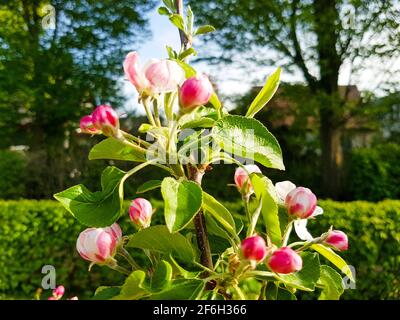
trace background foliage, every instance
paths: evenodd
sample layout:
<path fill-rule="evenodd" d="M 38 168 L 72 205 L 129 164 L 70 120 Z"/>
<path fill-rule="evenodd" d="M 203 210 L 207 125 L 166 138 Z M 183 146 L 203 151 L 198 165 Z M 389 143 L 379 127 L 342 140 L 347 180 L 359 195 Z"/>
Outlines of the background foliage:
<path fill-rule="evenodd" d="M 33 298 L 35 290 L 41 286 L 41 267 L 46 264 L 55 265 L 57 273 L 57 283 L 66 285 L 68 294 L 77 295 L 81 298 L 90 298 L 98 285 L 109 285 L 124 282 L 119 274 L 96 265 L 91 272 L 87 273 L 88 263 L 79 257 L 75 249 L 75 240 L 83 227 L 55 201 L 42 201 L 24 200 L 22 201 L 0 201 L 0 249 L 1 253 L 0 258 L 0 297 Z M 400 201 L 388 201 L 373 204 L 361 201 L 340 203 L 332 201 L 320 201 L 319 203 L 325 210 L 324 218 L 311 221 L 309 225 L 312 234 L 316 236 L 322 233 L 331 225 L 349 234 L 350 249 L 343 254 L 344 259 L 356 268 L 356 290 L 345 290 L 343 299 L 397 299 L 400 293 L 400 285 L 398 274 L 400 263 L 400 233 L 397 226 L 400 222 Z M 152 201 L 157 210 L 154 223 L 162 222 L 162 201 Z M 119 221 L 125 233 L 133 231 L 126 213 Z M 240 214 L 242 210 L 240 203 L 227 202 L 223 204 L 233 212 Z M 302 299 L 311 299 L 315 296 L 303 295 Z M 138 253 L 134 251 L 130 252 L 139 259 Z M 44 296 L 51 293 L 45 291 Z"/>

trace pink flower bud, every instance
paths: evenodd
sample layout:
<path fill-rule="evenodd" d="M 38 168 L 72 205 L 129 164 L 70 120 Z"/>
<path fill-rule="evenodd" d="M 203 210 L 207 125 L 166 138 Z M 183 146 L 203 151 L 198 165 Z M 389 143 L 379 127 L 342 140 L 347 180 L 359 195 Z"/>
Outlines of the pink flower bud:
<path fill-rule="evenodd" d="M 249 260 L 254 260 L 258 262 L 262 261 L 266 256 L 267 252 L 266 244 L 264 240 L 264 239 L 259 236 L 255 235 L 257 236 L 252 236 L 247 238 L 243 240 L 241 244 L 241 248 L 244 258 L 248 259 Z"/>
<path fill-rule="evenodd" d="M 310 217 L 313 213 L 316 208 L 317 200 L 316 196 L 312 192 L 310 189 L 302 187 L 298 187 L 287 194 L 285 201 L 289 214 L 297 217 L 303 219 Z"/>
<path fill-rule="evenodd" d="M 326 237 L 325 242 L 325 243 L 330 245 L 331 246 L 335 249 L 340 251 L 344 251 L 348 249 L 348 239 L 347 235 L 343 232 L 338 230 L 333 230 L 328 233 L 327 239 Z"/>
<path fill-rule="evenodd" d="M 179 93 L 180 101 L 180 105 L 185 109 L 189 109 L 206 104 L 209 100 L 213 92 L 212 85 L 206 75 L 199 75 L 190 78 L 185 81 L 180 89 Z"/>
<path fill-rule="evenodd" d="M 271 256 L 268 261 L 268 265 L 271 270 L 277 273 L 286 274 L 301 270 L 302 266 L 302 260 L 300 256 L 294 251 L 288 247 L 283 247 L 273 252 Z"/>
<path fill-rule="evenodd" d="M 150 95 L 157 93 L 168 92 L 177 90 L 178 86 L 185 80 L 185 74 L 181 67 L 174 61 L 168 60 L 161 60 L 153 59 L 149 61 L 143 69 L 141 67 L 139 61 L 139 56 L 137 52 L 130 52 L 126 57 L 123 65 L 125 74 L 128 79 L 136 88 L 140 95 L 144 93 Z"/>
<path fill-rule="evenodd" d="M 136 88 L 139 93 L 140 93 L 150 87 L 150 83 L 149 83 L 140 67 L 139 58 L 139 56 L 137 52 L 130 52 L 126 57 L 123 65 L 125 73 L 126 76 L 129 80 Z"/>
<path fill-rule="evenodd" d="M 52 296 L 47 299 L 49 300 L 59 300 L 55 298 Z"/>
<path fill-rule="evenodd" d="M 76 247 L 78 252 L 84 259 L 92 262 L 101 264 L 109 262 L 115 254 L 117 245 L 122 236 L 122 232 L 118 224 L 114 223 L 112 226 L 104 228 L 89 228 L 81 232 L 77 240 Z"/>
<path fill-rule="evenodd" d="M 92 117 L 91 115 L 87 115 L 83 117 L 82 117 L 80 121 L 80 128 L 82 133 L 93 134 L 97 134 L 101 132 L 95 128 L 93 124 Z"/>
<path fill-rule="evenodd" d="M 151 203 L 147 200 L 143 198 L 137 198 L 132 201 L 132 202 L 129 208 L 129 214 L 132 221 L 141 228 L 145 228 L 150 226 L 152 214 L 153 214 L 153 211 Z"/>
<path fill-rule="evenodd" d="M 245 165 L 246 170 L 241 167 L 238 167 L 235 172 L 234 176 L 234 180 L 236 185 L 240 192 L 244 186 L 244 188 L 243 192 L 246 194 L 251 193 L 253 192 L 253 188 L 250 181 L 249 176 L 246 171 L 247 170 L 250 174 L 253 173 L 261 173 L 261 171 L 257 165 Z"/>
<path fill-rule="evenodd" d="M 53 290 L 53 296 L 56 298 L 60 298 L 64 295 L 65 291 L 65 290 L 64 286 L 61 285 L 59 286 Z"/>
<path fill-rule="evenodd" d="M 92 116 L 93 124 L 95 128 L 102 131 L 104 135 L 108 136 L 112 136 L 116 135 L 119 129 L 119 118 L 116 112 L 110 106 L 106 105 L 100 105 L 93 111 Z"/>
<path fill-rule="evenodd" d="M 168 92 L 174 91 L 178 89 L 178 87 L 184 80 L 185 75 L 182 69 L 175 61 L 167 60 L 152 60 L 148 65 L 145 71 L 145 75 L 151 86 L 151 90 L 155 93 Z"/>

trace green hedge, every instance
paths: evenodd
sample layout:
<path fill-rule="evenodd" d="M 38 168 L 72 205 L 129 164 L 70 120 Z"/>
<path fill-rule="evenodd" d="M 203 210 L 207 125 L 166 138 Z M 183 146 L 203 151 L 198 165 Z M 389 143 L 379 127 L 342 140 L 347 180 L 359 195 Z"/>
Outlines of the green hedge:
<path fill-rule="evenodd" d="M 373 201 L 379 201 L 383 199 L 399 199 L 400 197 L 400 145 L 393 143 L 389 143 L 370 148 L 361 148 L 353 150 L 349 167 L 348 179 L 349 181 L 350 196 L 354 199 Z"/>
<path fill-rule="evenodd" d="M 55 202 L 51 201 L 40 201 L 24 200 L 22 201 L 0 201 L 0 297 L 33 298 L 36 289 L 40 287 L 42 278 L 41 269 L 43 265 L 54 265 L 57 272 L 57 283 L 66 285 L 68 295 L 77 295 L 81 298 L 89 297 L 97 286 L 123 282 L 118 274 L 106 268 L 94 266 L 91 272 L 87 272 L 88 264 L 79 257 L 75 249 L 75 242 L 79 232 L 85 228 Z M 399 269 L 400 265 L 400 201 L 388 200 L 379 203 L 357 202 L 341 203 L 330 201 L 320 201 L 320 205 L 325 209 L 325 215 L 309 223 L 311 232 L 315 235 L 322 233 L 331 225 L 346 232 L 350 239 L 350 249 L 342 256 L 356 268 L 356 290 L 346 290 L 343 299 L 394 299 L 400 297 Z M 128 233 L 133 231 L 126 214 L 120 221 L 123 231 Z M 226 203 L 233 212 L 241 211 L 240 203 Z M 156 216 L 157 221 L 162 221 L 161 202 L 154 203 L 158 209 Z"/>

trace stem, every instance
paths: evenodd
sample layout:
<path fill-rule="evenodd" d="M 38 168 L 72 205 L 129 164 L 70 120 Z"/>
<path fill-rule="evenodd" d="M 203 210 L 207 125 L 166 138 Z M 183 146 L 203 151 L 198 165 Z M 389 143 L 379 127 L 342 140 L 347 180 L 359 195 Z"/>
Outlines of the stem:
<path fill-rule="evenodd" d="M 154 105 L 154 113 L 155 121 L 158 127 L 159 127 L 163 126 L 161 124 L 159 113 L 158 104 L 158 99 L 155 99 L 154 102 L 153 107 Z"/>
<path fill-rule="evenodd" d="M 142 100 L 143 105 L 145 109 L 146 114 L 150 124 L 154 126 L 156 126 L 156 124 L 150 108 L 148 101 L 149 101 L 148 98 L 146 98 Z"/>
<path fill-rule="evenodd" d="M 207 268 L 213 271 L 213 264 L 211 255 L 211 251 L 209 243 L 208 236 L 206 228 L 205 219 L 201 209 L 196 215 L 194 219 L 194 222 L 197 240 L 198 246 L 200 250 L 201 254 L 201 264 Z M 195 167 L 191 166 L 189 168 L 189 179 L 201 185 L 202 178 L 204 174 L 204 172 Z M 209 272 L 205 272 L 203 276 L 207 277 L 209 274 Z"/>
<path fill-rule="evenodd" d="M 254 232 L 260 215 L 262 206 L 262 202 L 261 200 L 258 206 L 255 211 L 251 217 L 251 218 L 247 234 L 247 237 L 252 236 Z M 248 203 L 246 204 L 247 208 L 248 208 Z"/>
<path fill-rule="evenodd" d="M 183 31 L 179 29 L 179 34 L 182 48 L 185 50 L 189 48 L 190 47 L 190 43 L 189 40 L 186 35 Z M 177 12 L 177 14 L 181 15 L 183 18 L 183 0 L 175 0 L 175 5 Z"/>
<path fill-rule="evenodd" d="M 148 147 L 152 145 L 146 141 L 139 138 L 128 133 L 124 131 L 120 130 L 121 134 L 127 139 L 129 139 L 135 142 L 140 146 L 140 144 L 143 144 L 143 146 Z"/>
<path fill-rule="evenodd" d="M 234 285 L 233 287 L 237 293 L 241 301 L 242 300 L 247 300 L 244 294 L 241 290 L 238 285 Z"/>
<path fill-rule="evenodd" d="M 125 248 L 121 247 L 119 250 L 121 251 L 117 252 L 127 260 L 134 270 L 138 270 L 142 268 L 136 263 L 136 262 Z"/>
<path fill-rule="evenodd" d="M 213 270 L 213 265 L 207 231 L 206 229 L 205 220 L 201 209 L 196 215 L 194 219 L 194 223 L 195 227 L 198 246 L 200 250 L 201 254 L 201 261 L 202 265 L 209 269 Z M 196 182 L 201 186 L 202 176 L 204 175 L 204 171 L 200 171 L 197 167 L 192 167 L 189 173 L 189 179 Z M 187 49 L 190 45 L 190 41 L 182 30 L 179 30 L 181 45 L 183 49 Z M 183 0 L 175 0 L 175 4 L 177 13 L 183 17 Z M 205 272 L 203 276 L 208 277 L 208 272 Z"/>
<path fill-rule="evenodd" d="M 250 224 L 250 218 L 251 220 L 250 213 L 248 205 L 249 199 L 248 195 L 243 194 L 242 196 L 243 204 L 248 221 Z"/>
<path fill-rule="evenodd" d="M 109 265 L 107 266 L 112 269 L 121 273 L 129 276 L 131 273 L 130 271 L 123 267 L 117 265 L 113 266 Z"/>
<path fill-rule="evenodd" d="M 282 246 L 286 246 L 290 236 L 290 234 L 292 230 L 293 225 L 293 221 L 290 221 L 287 226 L 284 233 L 283 239 Z"/>

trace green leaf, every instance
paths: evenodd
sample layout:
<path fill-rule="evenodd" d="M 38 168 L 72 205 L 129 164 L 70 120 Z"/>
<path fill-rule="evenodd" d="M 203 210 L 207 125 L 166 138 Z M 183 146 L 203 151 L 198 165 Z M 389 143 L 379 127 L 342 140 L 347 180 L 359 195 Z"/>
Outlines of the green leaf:
<path fill-rule="evenodd" d="M 320 266 L 318 254 L 309 252 L 305 252 L 301 254 L 303 261 L 303 266 L 301 270 L 295 273 L 285 275 L 283 274 L 278 274 L 277 279 L 281 280 L 284 284 L 294 288 L 306 291 L 314 291 L 316 284 L 320 277 Z"/>
<path fill-rule="evenodd" d="M 192 55 L 196 56 L 197 54 L 196 50 L 192 47 L 189 48 L 185 50 L 179 55 L 178 59 L 183 60 L 189 56 Z"/>
<path fill-rule="evenodd" d="M 204 118 L 192 120 L 187 122 L 183 125 L 182 124 L 181 129 L 198 128 L 209 128 L 213 127 L 216 121 L 214 119 L 205 117 Z"/>
<path fill-rule="evenodd" d="M 250 106 L 245 116 L 251 118 L 263 108 L 269 101 L 275 93 L 279 85 L 280 78 L 281 68 L 278 68 L 273 74 L 268 77 L 264 86 L 253 101 Z"/>
<path fill-rule="evenodd" d="M 126 173 L 115 167 L 109 166 L 103 172 L 101 178 L 102 191 L 92 192 L 82 185 L 77 185 L 54 195 L 55 199 L 59 201 L 79 222 L 87 226 L 94 227 L 102 227 L 109 226 L 117 220 L 122 210 L 121 205 L 122 203 L 119 194 L 119 184 Z"/>
<path fill-rule="evenodd" d="M 265 290 L 265 299 L 268 300 L 277 300 L 278 287 L 277 286 L 275 282 L 268 281 Z"/>
<path fill-rule="evenodd" d="M 89 154 L 89 160 L 108 159 L 115 160 L 119 160 L 139 162 L 143 162 L 146 160 L 144 154 L 139 152 L 124 144 L 118 140 L 112 137 L 111 137 L 102 141 L 94 146 L 91 150 Z"/>
<path fill-rule="evenodd" d="M 170 232 L 176 232 L 184 228 L 189 224 L 201 207 L 202 201 L 202 191 L 200 186 L 195 182 L 184 180 L 178 181 L 170 177 L 166 177 L 161 184 L 161 191 L 165 204 L 164 209 L 164 213 L 166 224 Z"/>
<path fill-rule="evenodd" d="M 146 275 L 144 271 L 140 270 L 136 270 L 129 275 L 126 279 L 122 287 L 119 295 L 114 297 L 113 300 L 135 300 L 143 297 L 149 294 L 148 290 L 146 288 L 144 283 Z"/>
<path fill-rule="evenodd" d="M 156 128 L 158 128 L 154 126 L 146 123 L 143 123 L 139 126 L 138 131 L 141 133 L 146 133 L 151 130 Z"/>
<path fill-rule="evenodd" d="M 273 243 L 277 245 L 280 245 L 282 237 L 279 216 L 279 211 L 278 200 L 274 185 L 271 180 L 266 177 L 259 174 L 251 174 L 250 177 L 251 181 L 257 200 L 262 203 L 261 212 L 267 231 L 267 233 Z"/>
<path fill-rule="evenodd" d="M 326 265 L 321 265 L 320 270 L 320 278 L 318 283 L 324 287 L 319 297 L 319 300 L 339 300 L 340 296 L 343 294 L 344 290 L 342 283 L 342 279 L 339 273 L 338 273 L 332 268 Z"/>
<path fill-rule="evenodd" d="M 188 34 L 191 35 L 193 30 L 193 25 L 194 17 L 193 12 L 190 6 L 188 4 L 186 11 L 187 12 L 186 17 L 186 21 L 188 30 Z"/>
<path fill-rule="evenodd" d="M 172 267 L 167 261 L 163 260 L 157 265 L 157 266 L 153 275 L 151 279 L 151 289 L 156 291 L 160 291 L 166 288 L 170 284 L 172 277 Z"/>
<path fill-rule="evenodd" d="M 155 226 L 152 226 L 141 230 L 131 236 L 127 247 L 130 247 L 155 251 L 163 254 L 170 255 L 182 261 L 188 262 L 192 262 L 195 258 L 194 252 L 191 244 L 181 233 L 170 233 L 165 225 L 159 225 Z"/>
<path fill-rule="evenodd" d="M 185 30 L 184 21 L 181 15 L 177 14 L 173 14 L 171 15 L 170 15 L 169 19 L 176 27 L 184 32 L 187 30 Z"/>
<path fill-rule="evenodd" d="M 229 241 L 233 240 L 232 239 L 232 235 L 229 234 L 226 230 L 221 227 L 209 212 L 205 211 L 204 212 L 204 216 L 206 223 L 206 227 L 207 231 L 210 235 L 214 235 L 225 239 Z"/>
<path fill-rule="evenodd" d="M 227 208 L 226 208 L 211 195 L 203 191 L 203 203 L 202 208 L 205 210 L 227 230 L 231 235 L 236 236 L 236 229 L 235 222 L 232 215 Z"/>
<path fill-rule="evenodd" d="M 150 298 L 152 300 L 193 300 L 197 299 L 202 292 L 204 287 L 204 281 L 195 279 L 180 279 L 174 280 L 169 288 L 157 294 L 153 294 Z"/>
<path fill-rule="evenodd" d="M 294 294 L 287 290 L 283 288 L 278 288 L 277 296 L 277 300 L 297 300 L 296 296 Z"/>
<path fill-rule="evenodd" d="M 331 249 L 321 244 L 314 244 L 310 247 L 322 255 L 329 261 L 345 274 L 350 280 L 354 282 L 353 274 L 352 274 L 351 270 L 343 258 L 342 258 Z"/>
<path fill-rule="evenodd" d="M 178 59 L 170 59 L 172 60 L 179 64 L 181 68 L 182 68 L 185 73 L 185 77 L 188 78 L 195 76 L 197 73 L 197 72 L 193 67 L 186 63 Z"/>
<path fill-rule="evenodd" d="M 159 180 L 151 180 L 147 181 L 138 187 L 136 193 L 140 194 L 143 193 L 156 189 L 161 187 L 161 181 Z"/>
<path fill-rule="evenodd" d="M 169 9 L 174 12 L 176 10 L 174 0 L 163 0 L 164 5 Z"/>
<path fill-rule="evenodd" d="M 92 300 L 109 300 L 120 294 L 121 288 L 122 287 L 116 286 L 102 286 L 98 288 L 97 288 L 93 297 Z"/>
<path fill-rule="evenodd" d="M 158 13 L 161 15 L 169 15 L 171 14 L 168 8 L 164 7 L 159 7 L 158 9 Z"/>
<path fill-rule="evenodd" d="M 218 110 L 221 109 L 222 105 L 217 95 L 214 90 L 211 96 L 209 102 L 214 108 Z"/>
<path fill-rule="evenodd" d="M 202 26 L 201 26 L 196 30 L 195 35 L 199 35 L 208 33 L 213 32 L 216 30 L 212 25 L 204 25 Z"/>
<path fill-rule="evenodd" d="M 244 158 L 253 159 L 258 162 L 267 167 L 284 170 L 284 166 L 282 158 L 282 151 L 275 137 L 257 120 L 241 116 L 229 115 L 217 121 L 217 122 L 212 132 L 215 140 L 225 151 Z"/>

